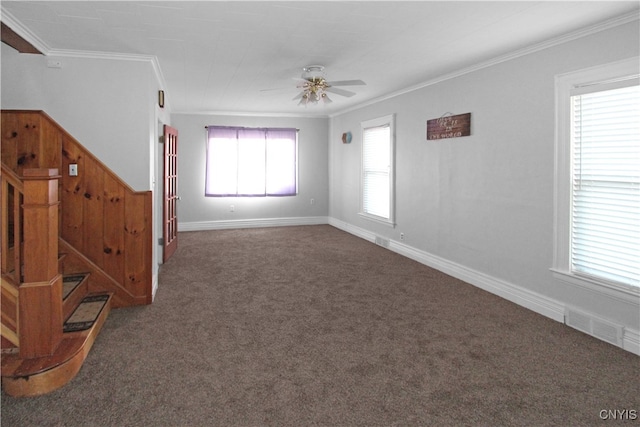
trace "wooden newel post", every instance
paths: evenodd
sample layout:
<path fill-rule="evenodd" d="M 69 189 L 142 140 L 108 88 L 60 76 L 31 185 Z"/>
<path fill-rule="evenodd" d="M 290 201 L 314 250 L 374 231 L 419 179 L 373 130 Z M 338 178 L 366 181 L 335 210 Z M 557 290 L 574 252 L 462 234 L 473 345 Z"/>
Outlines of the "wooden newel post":
<path fill-rule="evenodd" d="M 62 278 L 58 266 L 58 241 L 59 237 L 58 208 L 59 203 L 58 190 L 59 169 L 25 169 L 23 173 L 24 185 L 24 203 L 23 207 L 24 223 L 24 255 L 24 281 L 19 288 L 19 314 L 20 354 L 21 358 L 34 358 L 53 354 L 62 338 Z"/>

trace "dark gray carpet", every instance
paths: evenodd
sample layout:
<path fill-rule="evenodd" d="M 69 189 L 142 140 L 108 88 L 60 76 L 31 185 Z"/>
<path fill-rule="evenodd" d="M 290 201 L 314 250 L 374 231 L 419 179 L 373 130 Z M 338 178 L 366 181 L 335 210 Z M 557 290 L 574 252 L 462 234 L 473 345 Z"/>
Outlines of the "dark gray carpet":
<path fill-rule="evenodd" d="M 2 395 L 2 426 L 500 426 L 580 426 L 612 424 L 600 419 L 600 410 L 640 410 L 640 357 L 600 341 L 429 268 L 329 226 L 292 227 L 179 233 L 179 251 L 161 270 L 156 301 L 150 306 L 113 310 L 78 376 L 62 389 L 43 397 L 16 399 Z"/>

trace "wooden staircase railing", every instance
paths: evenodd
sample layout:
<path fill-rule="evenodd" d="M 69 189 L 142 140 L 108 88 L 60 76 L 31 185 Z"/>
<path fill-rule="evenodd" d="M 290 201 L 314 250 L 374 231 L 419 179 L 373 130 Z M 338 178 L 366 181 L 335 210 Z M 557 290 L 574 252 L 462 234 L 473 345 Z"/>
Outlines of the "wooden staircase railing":
<path fill-rule="evenodd" d="M 11 347 L 18 349 L 20 343 L 19 334 L 19 289 L 18 284 L 22 282 L 22 251 L 23 243 L 22 210 L 24 186 L 20 178 L 2 163 L 2 169 L 0 189 L 0 198 L 2 202 L 2 216 L 1 220 L 2 228 L 0 238 L 0 249 L 2 254 L 1 269 L 1 292 L 0 296 L 1 310 L 0 324 L 3 343 L 2 348 Z"/>
<path fill-rule="evenodd" d="M 23 241 L 22 224 L 22 210 L 24 186 L 19 176 L 9 168 L 2 164 L 2 175 L 0 191 L 2 202 L 2 228 L 1 241 L 2 261 L 1 270 L 3 275 L 7 275 L 16 283 L 22 282 L 22 274 L 21 269 L 15 266 L 22 266 L 22 245 Z"/>
<path fill-rule="evenodd" d="M 3 165 L 2 184 L 2 247 L 4 251 L 24 254 L 15 256 L 12 263 L 3 255 L 2 271 L 2 386 L 6 393 L 16 397 L 40 395 L 54 390 L 66 384 L 76 375 L 85 359 L 110 310 L 112 295 L 105 291 L 90 293 L 86 282 L 90 273 L 82 274 L 82 279 L 65 291 L 61 271 L 65 256 L 59 256 L 58 183 L 58 169 L 23 169 L 23 182 Z M 86 298 L 91 301 L 98 299 L 104 302 L 102 309 L 91 323 L 75 333 L 75 323 L 71 324 L 74 313 Z M 64 332 L 68 322 L 71 332 Z"/>
<path fill-rule="evenodd" d="M 62 276 L 59 271 L 58 258 L 58 207 L 59 203 L 58 190 L 58 181 L 59 177 L 57 169 L 25 169 L 24 174 L 24 197 L 23 212 L 24 224 L 30 225 L 23 228 L 24 238 L 24 282 L 19 285 L 19 314 L 20 358 L 32 358 L 53 355 L 62 338 Z"/>
<path fill-rule="evenodd" d="M 2 256 L 2 336 L 18 349 L 21 358 L 33 358 L 52 355 L 58 346 L 62 336 L 62 277 L 59 271 L 58 258 L 58 169 L 25 169 L 23 183 L 3 165 L 2 184 L 3 217 L 2 222 L 2 252 L 12 256 Z"/>
<path fill-rule="evenodd" d="M 31 168 L 56 168 L 60 171 L 59 190 L 60 197 L 59 224 L 60 237 L 91 263 L 91 268 L 97 267 L 101 272 L 105 289 L 114 293 L 114 307 L 151 304 L 152 300 L 153 261 L 152 191 L 135 191 L 129 186 L 43 111 L 2 110 L 2 163 L 17 176 L 23 175 L 23 170 Z M 70 176 L 68 167 L 77 164 L 78 176 Z M 99 275 L 91 274 L 95 279 Z M 69 263 L 79 260 L 74 258 Z"/>
<path fill-rule="evenodd" d="M 151 303 L 151 192 L 134 192 L 105 167 L 45 114 L 41 112 L 12 112 L 2 111 L 2 169 L 0 190 L 2 230 L 0 236 L 0 248 L 2 252 L 1 277 L 2 387 L 11 396 L 32 396 L 47 393 L 62 386 L 72 379 L 79 370 L 112 306 L 127 306 Z M 98 300 L 104 302 L 94 321 L 77 323 L 76 309 L 86 301 L 90 304 Z M 59 166 L 67 169 L 70 163 L 80 164 L 84 174 L 79 177 L 58 174 Z M 80 283 L 73 278 L 82 277 Z"/>

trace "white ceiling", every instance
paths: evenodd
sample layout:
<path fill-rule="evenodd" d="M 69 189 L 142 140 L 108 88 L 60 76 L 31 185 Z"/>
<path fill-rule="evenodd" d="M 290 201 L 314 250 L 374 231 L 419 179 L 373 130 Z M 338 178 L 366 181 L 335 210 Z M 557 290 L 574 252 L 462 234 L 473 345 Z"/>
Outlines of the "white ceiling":
<path fill-rule="evenodd" d="M 198 112 L 327 115 L 360 105 L 490 61 L 612 19 L 628 20 L 638 16 L 639 2 L 635 1 L 286 1 L 3 1 L 1 5 L 3 21 L 46 54 L 62 56 L 79 52 L 151 56 L 156 60 L 166 85 L 165 90 L 173 112 Z M 367 86 L 342 87 L 357 92 L 351 99 L 331 94 L 332 104 L 304 107 L 291 99 L 298 94 L 295 79 L 301 76 L 302 67 L 313 64 L 325 65 L 327 81 L 363 79 Z"/>

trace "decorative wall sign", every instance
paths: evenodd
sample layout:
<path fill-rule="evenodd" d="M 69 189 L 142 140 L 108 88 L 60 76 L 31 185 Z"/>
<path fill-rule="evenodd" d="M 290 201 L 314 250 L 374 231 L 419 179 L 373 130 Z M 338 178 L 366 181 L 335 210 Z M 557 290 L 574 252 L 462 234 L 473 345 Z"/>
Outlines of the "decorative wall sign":
<path fill-rule="evenodd" d="M 434 140 L 459 137 L 470 135 L 471 113 L 456 115 L 452 115 L 448 113 L 437 119 L 432 119 L 427 121 L 427 140 Z"/>
<path fill-rule="evenodd" d="M 351 143 L 352 139 L 352 135 L 351 132 L 347 132 L 342 134 L 342 141 L 344 144 L 348 144 Z"/>

